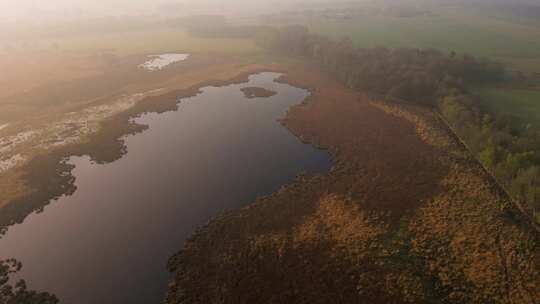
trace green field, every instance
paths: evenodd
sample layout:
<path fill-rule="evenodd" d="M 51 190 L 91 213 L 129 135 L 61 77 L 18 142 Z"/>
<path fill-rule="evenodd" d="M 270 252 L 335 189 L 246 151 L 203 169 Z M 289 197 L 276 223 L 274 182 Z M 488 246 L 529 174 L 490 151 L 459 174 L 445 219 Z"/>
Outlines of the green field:
<path fill-rule="evenodd" d="M 35 38 L 24 40 L 20 40 L 14 43 L 16 45 L 24 45 L 26 49 L 50 50 L 80 53 L 109 52 L 119 55 L 126 55 L 171 52 L 198 53 L 208 53 L 242 55 L 251 55 L 259 53 L 261 50 L 253 41 L 245 39 L 236 39 L 202 38 L 190 36 L 185 30 L 178 28 L 153 28 L 155 29 L 112 32 L 106 33 L 87 33 L 83 35 L 72 35 L 40 39 Z"/>
<path fill-rule="evenodd" d="M 404 17 L 390 16 L 379 14 L 372 15 L 368 14 L 345 20 L 317 19 L 309 19 L 305 23 L 312 31 L 337 38 L 349 35 L 357 47 L 406 47 L 433 48 L 461 53 L 467 53 L 477 56 L 490 57 L 507 64 L 509 68 L 530 72 L 540 72 L 540 23 L 522 22 L 513 18 L 503 18 L 486 16 L 481 14 L 456 10 L 442 10 L 426 16 Z"/>
<path fill-rule="evenodd" d="M 474 91 L 481 96 L 483 105 L 493 112 L 508 114 L 518 119 L 523 125 L 530 124 L 536 128 L 540 128 L 540 91 L 509 89 L 487 88 L 479 88 Z"/>

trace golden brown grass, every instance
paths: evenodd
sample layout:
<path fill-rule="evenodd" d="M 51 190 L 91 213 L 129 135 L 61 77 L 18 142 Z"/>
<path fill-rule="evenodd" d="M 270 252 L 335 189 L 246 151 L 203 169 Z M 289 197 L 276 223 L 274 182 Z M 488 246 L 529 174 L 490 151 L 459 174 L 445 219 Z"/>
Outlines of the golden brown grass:
<path fill-rule="evenodd" d="M 364 95 L 350 91 L 314 70 L 294 65 L 283 80 L 297 86 L 310 88 L 313 94 L 305 104 L 291 109 L 283 123 L 295 134 L 304 140 L 329 149 L 334 159 L 334 168 L 326 175 L 300 178 L 271 196 L 260 199 L 247 208 L 218 217 L 201 229 L 171 261 L 170 266 L 178 275 L 170 287 L 168 303 L 220 302 L 226 303 L 418 303 L 444 301 L 454 303 L 534 303 L 540 293 L 539 256 L 536 233 L 521 220 L 489 177 L 437 118 L 435 114 L 424 108 L 392 105 L 372 101 Z"/>
<path fill-rule="evenodd" d="M 78 56 L 66 53 L 59 53 L 43 51 L 37 51 L 33 52 L 15 53 L 2 54 L 0 57 L 0 70 L 3 71 L 0 75 L 0 104 L 9 102 L 9 97 L 29 91 L 38 87 L 64 82 L 97 75 L 106 69 L 105 62 L 97 56 L 80 55 Z"/>

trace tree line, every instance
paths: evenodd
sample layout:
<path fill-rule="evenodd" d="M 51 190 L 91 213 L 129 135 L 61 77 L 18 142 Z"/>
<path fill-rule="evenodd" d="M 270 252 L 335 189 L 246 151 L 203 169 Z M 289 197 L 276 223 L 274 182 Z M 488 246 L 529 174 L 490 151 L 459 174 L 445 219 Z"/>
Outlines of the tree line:
<path fill-rule="evenodd" d="M 471 93 L 468 87 L 505 81 L 506 74 L 503 66 L 488 59 L 429 49 L 403 48 L 390 49 L 386 48 L 355 48 L 350 38 L 344 38 L 338 41 L 310 33 L 307 28 L 300 26 L 289 26 L 281 28 L 260 28 L 256 38 L 260 45 L 272 51 L 291 56 L 301 56 L 315 63 L 350 88 L 374 93 L 388 100 L 421 104 L 433 107 L 451 124 L 458 134 L 469 146 L 474 154 L 510 193 L 513 198 L 524 203 L 530 213 L 540 222 L 540 132 L 528 126 L 517 126 L 501 113 L 489 113 L 480 107 L 479 97 Z"/>
<path fill-rule="evenodd" d="M 28 288 L 24 280 L 18 280 L 15 284 L 11 284 L 9 276 L 21 270 L 22 264 L 14 259 L 10 259 L 6 260 L 0 261 L 0 304 L 55 304 L 60 301 L 53 295 L 45 292 L 38 292 L 26 289 Z"/>

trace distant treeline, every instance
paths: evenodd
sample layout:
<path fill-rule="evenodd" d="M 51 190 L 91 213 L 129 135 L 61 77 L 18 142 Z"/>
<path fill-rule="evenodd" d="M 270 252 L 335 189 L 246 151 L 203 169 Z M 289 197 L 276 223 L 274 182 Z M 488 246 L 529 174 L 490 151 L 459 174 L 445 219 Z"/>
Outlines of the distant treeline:
<path fill-rule="evenodd" d="M 483 84 L 493 84 L 504 81 L 506 75 L 503 66 L 487 59 L 479 59 L 469 55 L 459 55 L 453 52 L 445 53 L 435 50 L 424 50 L 408 48 L 389 49 L 385 48 L 356 49 L 347 37 L 338 42 L 311 33 L 303 26 L 290 26 L 281 28 L 267 28 L 259 34 L 259 43 L 267 49 L 284 54 L 308 58 L 350 88 L 378 94 L 388 100 L 428 105 L 438 110 L 468 145 L 480 161 L 488 168 L 515 199 L 523 203 L 531 214 L 539 220 L 540 198 L 540 132 L 529 127 L 517 127 L 502 113 L 490 113 L 482 111 L 478 97 L 469 92 L 468 87 Z"/>
<path fill-rule="evenodd" d="M 425 50 L 406 48 L 393 49 L 381 48 L 355 48 L 350 38 L 345 38 L 340 41 L 335 41 L 321 36 L 310 34 L 304 26 L 290 26 L 279 29 L 275 28 L 267 28 L 259 39 L 260 44 L 269 49 L 285 54 L 308 57 L 349 87 L 380 94 L 388 97 L 426 104 L 436 105 L 440 97 L 446 95 L 452 90 L 465 91 L 465 84 L 491 82 L 503 80 L 504 70 L 501 65 L 486 59 L 480 59 L 467 55 L 458 56 L 454 53 L 446 54 L 436 50 Z"/>
<path fill-rule="evenodd" d="M 493 174 L 515 199 L 521 202 L 540 223 L 540 132 L 527 126 L 518 127 L 502 113 L 489 113 L 480 107 L 479 97 L 471 93 L 467 88 L 479 85 L 494 84 L 506 81 L 507 74 L 503 66 L 498 63 L 485 58 L 478 58 L 465 54 L 447 53 L 432 49 L 398 48 L 394 49 L 382 48 L 355 48 L 350 38 L 336 41 L 323 36 L 311 34 L 305 26 L 288 26 L 279 28 L 266 26 L 251 26 L 229 25 L 223 18 L 207 16 L 190 23 L 192 34 L 209 37 L 246 38 L 256 39 L 259 45 L 270 51 L 289 56 L 302 57 L 318 65 L 325 71 L 350 88 L 365 91 L 383 97 L 387 100 L 427 105 L 438 110 L 470 148 L 475 155 Z"/>

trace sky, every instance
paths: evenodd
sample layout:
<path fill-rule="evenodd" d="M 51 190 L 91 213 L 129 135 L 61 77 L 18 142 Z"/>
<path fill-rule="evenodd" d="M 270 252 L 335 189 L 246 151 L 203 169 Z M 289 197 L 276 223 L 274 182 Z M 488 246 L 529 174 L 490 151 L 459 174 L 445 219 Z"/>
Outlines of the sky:
<path fill-rule="evenodd" d="M 196 11 L 200 11 L 204 9 L 213 8 L 217 11 L 228 8 L 242 9 L 261 7 L 265 5 L 275 5 L 276 3 L 281 6 L 289 3 L 305 1 L 310 2 L 323 1 L 321 0 L 0 0 L 0 20 L 4 20 L 8 19 L 21 21 L 34 20 L 39 20 L 55 18 L 62 19 L 86 17 L 100 15 L 120 15 L 149 14 L 166 11 L 164 7 L 174 7 L 180 9 Z"/>
<path fill-rule="evenodd" d="M 154 9 L 159 1 L 143 0 L 0 0 L 0 18 L 18 18 L 22 19 L 27 18 L 65 17 L 74 17 L 102 13 L 121 13 L 124 9 L 128 12 L 132 12 L 141 11 L 145 9 Z"/>
<path fill-rule="evenodd" d="M 275 9 L 285 9 L 299 3 L 334 2 L 391 2 L 398 3 L 419 1 L 434 2 L 460 2 L 474 1 L 484 3 L 504 3 L 508 1 L 512 3 L 519 2 L 538 3 L 540 0 L 0 0 L 0 21 L 7 21 L 27 22 L 59 19 L 57 20 L 100 16 L 153 14 L 185 11 L 187 14 L 208 12 L 217 13 L 234 11 L 245 12 L 253 11 L 258 12 L 268 8 Z"/>

